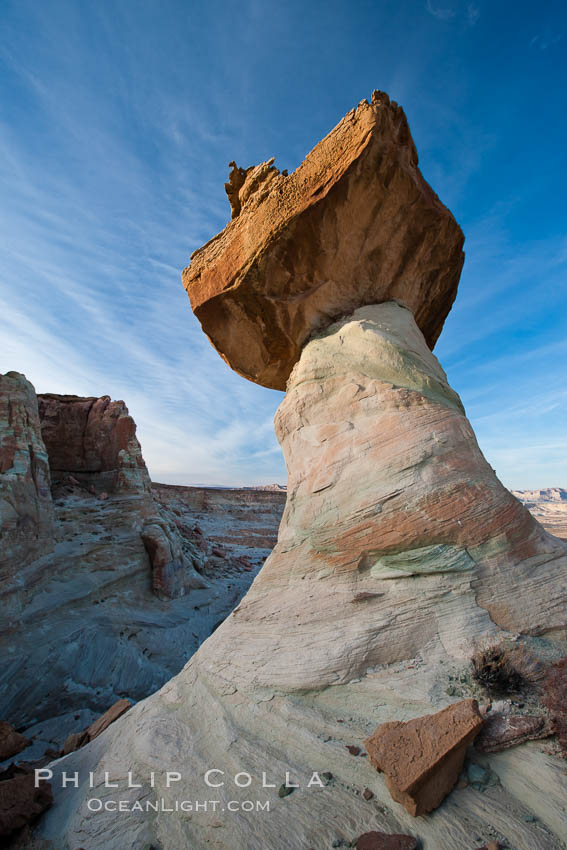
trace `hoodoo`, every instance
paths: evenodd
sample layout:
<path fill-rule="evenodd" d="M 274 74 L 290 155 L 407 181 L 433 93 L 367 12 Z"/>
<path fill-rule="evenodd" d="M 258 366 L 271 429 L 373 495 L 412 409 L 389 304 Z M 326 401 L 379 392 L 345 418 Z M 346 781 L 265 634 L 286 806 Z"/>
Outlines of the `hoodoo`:
<path fill-rule="evenodd" d="M 380 724 L 401 724 L 482 695 L 470 676 L 474 642 L 509 645 L 551 659 L 567 636 L 567 552 L 501 484 L 480 451 L 461 402 L 431 350 L 455 297 L 462 261 L 462 234 L 453 217 L 422 178 L 404 112 L 380 92 L 346 116 L 289 177 L 278 174 L 269 161 L 231 181 L 234 220 L 196 255 L 183 277 L 193 307 L 215 348 L 235 370 L 261 385 L 288 389 L 274 421 L 289 473 L 287 502 L 276 546 L 245 598 L 172 681 L 128 712 L 95 741 L 52 766 L 56 802 L 38 829 L 58 847 L 121 848 L 125 846 L 230 850 L 294 850 L 347 845 L 366 833 L 416 837 L 435 850 L 467 849 L 507 838 L 517 850 L 556 850 L 567 842 L 565 763 L 532 741 L 499 753 L 470 753 L 471 764 L 493 779 L 485 796 L 463 780 L 433 814 L 415 819 L 419 806 L 406 809 L 392 799 L 384 778 L 359 750 Z M 467 732 L 444 750 L 425 746 L 419 754 L 419 782 L 435 783 L 437 764 L 443 768 L 443 794 L 426 786 L 428 809 L 453 787 L 471 737 Z M 414 727 L 430 737 L 447 734 L 446 721 L 433 718 Z M 57 773 L 78 771 L 86 781 L 62 790 Z M 389 737 L 382 734 L 379 764 L 387 771 Z M 130 787 L 128 773 L 146 777 L 153 771 L 155 779 Z M 120 815 L 105 803 L 126 800 Z M 104 786 L 105 771 L 116 788 Z"/>

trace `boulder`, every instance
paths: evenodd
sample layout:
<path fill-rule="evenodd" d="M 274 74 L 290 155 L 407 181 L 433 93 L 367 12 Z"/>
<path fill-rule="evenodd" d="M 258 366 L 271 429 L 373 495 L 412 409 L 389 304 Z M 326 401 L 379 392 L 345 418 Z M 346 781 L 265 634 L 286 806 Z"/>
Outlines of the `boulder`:
<path fill-rule="evenodd" d="M 234 217 L 225 230 L 192 255 L 190 266 L 183 272 L 183 282 L 194 311 L 208 337 L 225 361 L 239 374 L 262 385 L 282 391 L 308 337 L 359 306 L 397 299 L 409 306 L 429 346 L 434 346 L 455 297 L 463 261 L 463 235 L 458 224 L 419 172 L 417 152 L 403 110 L 383 92 L 374 92 L 371 103 L 362 100 L 307 156 L 303 163 L 289 177 L 279 173 L 270 160 L 252 169 L 238 169 L 234 163 L 228 190 Z"/>
<path fill-rule="evenodd" d="M 103 714 L 98 718 L 86 729 L 81 732 L 69 735 L 64 744 L 63 749 L 63 755 L 66 755 L 80 748 L 96 738 L 110 725 L 127 711 L 131 708 L 132 702 L 127 699 L 120 699 L 115 703 Z"/>
<path fill-rule="evenodd" d="M 467 748 L 478 734 L 483 724 L 476 701 L 471 699 L 451 705 L 435 714 L 416 718 L 407 722 L 394 721 L 382 724 L 365 742 L 371 765 L 385 774 L 386 783 L 393 799 L 402 804 L 411 815 L 415 817 L 429 812 L 437 808 L 454 786 L 462 769 Z"/>
<path fill-rule="evenodd" d="M 53 795 L 50 784 L 41 780 L 36 788 L 34 773 L 30 772 L 17 775 L 0 782 L 0 836 L 8 836 L 37 819 L 41 813 L 52 805 Z"/>
<path fill-rule="evenodd" d="M 3 721 L 0 721 L 0 762 L 12 757 L 20 752 L 28 746 L 30 742 L 25 736 L 17 732 L 13 726 Z"/>

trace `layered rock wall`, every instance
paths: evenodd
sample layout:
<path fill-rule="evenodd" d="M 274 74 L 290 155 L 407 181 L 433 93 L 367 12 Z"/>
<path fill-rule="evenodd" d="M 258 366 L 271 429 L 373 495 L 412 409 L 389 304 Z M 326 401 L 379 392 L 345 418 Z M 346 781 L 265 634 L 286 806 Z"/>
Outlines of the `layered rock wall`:
<path fill-rule="evenodd" d="M 34 557 L 53 549 L 54 515 L 50 489 L 50 474 L 48 458 L 41 434 L 37 400 L 34 389 L 24 376 L 15 371 L 0 376 L 0 578 L 5 579 L 7 575 L 21 568 Z"/>
<path fill-rule="evenodd" d="M 151 487 L 155 496 L 166 509 L 173 513 L 182 529 L 189 520 L 192 524 L 192 530 L 202 539 L 205 553 L 209 558 L 214 557 L 213 551 L 235 557 L 243 557 L 253 564 L 263 562 L 276 544 L 279 526 L 286 500 L 285 488 L 264 489 L 260 488 L 215 488 L 155 484 Z"/>

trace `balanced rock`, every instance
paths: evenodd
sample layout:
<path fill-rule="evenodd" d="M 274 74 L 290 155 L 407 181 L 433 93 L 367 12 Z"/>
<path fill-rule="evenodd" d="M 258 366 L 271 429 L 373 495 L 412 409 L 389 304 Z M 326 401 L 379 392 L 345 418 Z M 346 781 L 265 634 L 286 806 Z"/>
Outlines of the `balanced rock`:
<path fill-rule="evenodd" d="M 33 386 L 23 375 L 16 372 L 9 372 L 0 376 L 0 577 L 4 578 L 15 569 L 19 569 L 34 557 L 53 549 L 54 515 L 50 487 L 50 473 L 47 453 L 41 434 L 37 400 Z"/>
<path fill-rule="evenodd" d="M 208 848 L 213 834 L 217 850 L 283 850 L 329 846 L 336 838 L 337 818 L 394 833 L 408 832 L 409 817 L 392 799 L 381 781 L 372 786 L 380 812 L 371 822 L 369 801 L 351 792 L 377 779 L 367 759 L 352 758 L 345 748 L 360 740 L 368 724 L 402 723 L 445 708 L 448 668 L 470 669 L 471 644 L 483 634 L 497 640 L 518 632 L 557 641 L 567 628 L 567 552 L 501 484 L 479 449 L 459 398 L 430 349 L 449 308 L 460 269 L 462 237 L 453 219 L 419 177 L 415 152 L 402 111 L 379 95 L 350 114 L 291 177 L 270 173 L 246 199 L 235 185 L 242 208 L 223 233 L 199 252 L 184 279 L 204 328 L 233 368 L 269 386 L 289 385 L 274 422 L 289 473 L 286 505 L 276 546 L 243 600 L 166 686 L 128 711 L 100 739 L 65 758 L 64 770 L 94 771 L 96 788 L 65 789 L 65 806 L 55 806 L 40 825 L 41 836 L 77 847 L 103 836 L 109 850 L 131 843 Z M 513 833 L 518 808 L 529 805 L 546 824 L 549 850 L 563 842 L 567 777 L 541 753 L 525 747 L 523 775 L 538 775 L 537 786 L 510 768 L 510 749 L 498 755 L 502 787 L 497 804 L 499 830 Z M 232 801 L 250 801 L 252 790 L 229 781 L 240 771 L 259 778 L 267 770 L 266 753 L 272 775 L 269 815 L 242 807 L 229 823 L 215 811 L 169 814 L 165 819 L 142 813 L 144 800 L 167 795 L 166 770 L 180 770 L 186 799 L 202 799 L 204 775 L 214 764 L 227 782 L 214 790 L 220 810 Z M 464 848 L 485 828 L 486 811 L 465 795 L 420 823 L 420 839 L 437 850 Z M 455 726 L 434 720 L 441 745 L 430 742 L 429 758 L 444 794 L 454 778 L 452 771 L 482 722 L 471 701 L 453 711 Z M 103 774 L 109 770 L 126 793 L 128 772 L 145 776 L 154 770 L 155 784 L 128 790 L 130 803 L 140 802 L 140 811 L 88 813 L 87 798 L 103 794 Z M 440 791 L 424 769 L 403 791 L 418 794 L 414 807 L 435 805 Z M 286 774 L 300 779 L 294 793 L 280 800 L 276 791 Z M 337 779 L 322 787 L 309 787 L 308 777 L 317 767 Z M 533 850 L 532 835 L 514 840 L 518 850 Z"/>
<path fill-rule="evenodd" d="M 402 804 L 411 815 L 416 816 L 427 813 L 438 807 L 456 783 L 462 768 L 467 748 L 481 729 L 483 721 L 479 713 L 476 701 L 471 699 L 451 705 L 435 714 L 413 719 L 405 723 L 397 721 L 382 724 L 365 742 L 371 764 L 385 774 L 387 786 L 394 800 Z"/>
<path fill-rule="evenodd" d="M 362 100 L 307 156 L 303 163 L 289 177 L 279 173 L 271 160 L 250 170 L 238 169 L 235 164 L 227 187 L 234 217 L 225 230 L 193 254 L 191 264 L 182 275 L 194 311 L 210 341 L 225 360 L 238 374 L 266 386 L 282 390 L 310 334 L 360 306 L 398 299 L 410 308 L 429 345 L 433 348 L 455 297 L 463 261 L 463 235 L 458 225 L 419 172 L 417 152 L 403 110 L 384 93 L 374 92 L 371 103 Z"/>

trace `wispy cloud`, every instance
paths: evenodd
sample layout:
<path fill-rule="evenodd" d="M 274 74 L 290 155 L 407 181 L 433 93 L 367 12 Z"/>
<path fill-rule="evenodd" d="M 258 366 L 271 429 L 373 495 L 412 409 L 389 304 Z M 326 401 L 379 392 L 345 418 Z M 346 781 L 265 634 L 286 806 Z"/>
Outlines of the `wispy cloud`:
<path fill-rule="evenodd" d="M 480 8 L 474 3 L 469 3 L 467 6 L 467 14 L 469 25 L 473 26 L 477 23 L 480 17 Z"/>
<path fill-rule="evenodd" d="M 473 2 L 465 3 L 461 0 L 457 0 L 453 3 L 449 5 L 445 2 L 434 0 L 426 0 L 426 9 L 429 14 L 438 20 L 444 22 L 455 22 L 459 20 L 464 21 L 469 26 L 475 26 L 479 19 L 481 12 L 479 6 Z"/>
<path fill-rule="evenodd" d="M 562 33 L 546 33 L 544 34 L 537 34 L 530 40 L 530 47 L 539 49 L 543 51 L 556 44 L 562 39 Z"/>
<path fill-rule="evenodd" d="M 451 7 L 445 7 L 435 6 L 431 0 L 427 0 L 426 5 L 427 11 L 434 17 L 442 21 L 449 21 L 455 19 L 457 14 L 456 10 Z"/>

